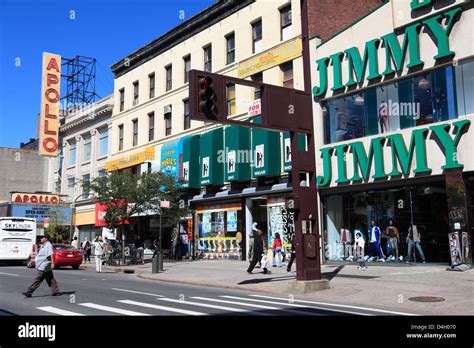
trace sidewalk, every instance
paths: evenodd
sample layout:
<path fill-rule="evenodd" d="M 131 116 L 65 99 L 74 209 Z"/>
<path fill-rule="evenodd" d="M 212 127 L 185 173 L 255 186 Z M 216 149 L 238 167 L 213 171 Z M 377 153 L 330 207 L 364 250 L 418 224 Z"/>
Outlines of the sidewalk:
<path fill-rule="evenodd" d="M 400 265 L 370 265 L 366 271 L 358 270 L 355 264 L 347 265 L 322 265 L 323 278 L 330 280 L 330 289 L 304 295 L 294 296 L 302 299 L 323 302 L 345 304 L 408 313 L 430 315 L 474 315 L 474 270 L 463 272 L 454 272 L 446 271 L 446 265 L 417 265 L 401 267 Z M 146 279 L 205 286 L 239 289 L 258 292 L 264 292 L 282 296 L 293 296 L 288 290 L 288 281 L 295 278 L 295 264 L 291 273 L 287 273 L 285 266 L 281 268 L 269 267 L 271 273 L 266 275 L 256 268 L 253 274 L 246 274 L 248 263 L 244 261 L 214 260 L 199 260 L 195 261 L 164 262 L 164 272 L 151 274 L 151 264 L 112 268 L 108 270 L 121 272 L 125 269 L 133 269 L 138 277 Z M 428 296 L 441 297 L 445 301 L 437 302 L 415 302 L 408 299 L 412 297 L 426 297 Z"/>

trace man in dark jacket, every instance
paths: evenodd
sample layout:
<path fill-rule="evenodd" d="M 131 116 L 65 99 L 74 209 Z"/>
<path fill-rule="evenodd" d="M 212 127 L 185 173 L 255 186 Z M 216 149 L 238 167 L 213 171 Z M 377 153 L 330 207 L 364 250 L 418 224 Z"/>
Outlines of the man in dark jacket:
<path fill-rule="evenodd" d="M 287 266 L 287 272 L 290 272 L 291 270 L 291 268 L 296 256 L 295 245 L 295 240 L 293 236 L 291 243 L 291 256 L 289 262 Z"/>
<path fill-rule="evenodd" d="M 263 233 L 261 229 L 258 229 L 257 235 L 254 238 L 253 253 L 253 257 L 251 262 L 247 271 L 250 274 L 253 270 L 262 257 L 263 251 L 263 239 L 262 237 Z M 265 268 L 263 269 L 265 274 L 269 271 Z"/>

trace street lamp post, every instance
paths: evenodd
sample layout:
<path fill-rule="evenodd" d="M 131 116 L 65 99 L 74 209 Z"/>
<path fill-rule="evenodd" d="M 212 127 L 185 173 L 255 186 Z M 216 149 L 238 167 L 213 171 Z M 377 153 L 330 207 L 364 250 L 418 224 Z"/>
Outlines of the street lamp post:
<path fill-rule="evenodd" d="M 69 240 L 72 240 L 74 224 L 73 222 L 74 218 L 75 209 L 75 205 L 78 199 L 84 196 L 89 196 L 89 194 L 88 194 L 83 193 L 79 195 L 72 201 L 71 206 L 71 220 L 70 225 Z"/>

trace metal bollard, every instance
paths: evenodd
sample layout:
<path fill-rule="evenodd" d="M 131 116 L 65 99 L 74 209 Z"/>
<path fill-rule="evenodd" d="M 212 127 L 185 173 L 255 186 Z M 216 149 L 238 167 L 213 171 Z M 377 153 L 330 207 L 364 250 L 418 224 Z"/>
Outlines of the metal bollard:
<path fill-rule="evenodd" d="M 152 273 L 158 273 L 163 271 L 163 254 L 161 253 L 157 253 L 157 256 L 152 259 Z"/>
<path fill-rule="evenodd" d="M 152 261 L 152 273 L 159 273 L 160 269 L 159 260 L 159 255 L 158 253 L 157 257 L 153 258 Z"/>

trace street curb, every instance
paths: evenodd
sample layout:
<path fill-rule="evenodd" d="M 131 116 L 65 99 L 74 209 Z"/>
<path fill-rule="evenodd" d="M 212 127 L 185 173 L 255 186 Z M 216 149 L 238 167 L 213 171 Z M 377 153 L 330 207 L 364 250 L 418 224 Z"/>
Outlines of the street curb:
<path fill-rule="evenodd" d="M 139 273 L 135 275 L 139 278 L 148 280 L 159 281 L 170 283 L 175 283 L 188 285 L 203 286 L 211 287 L 215 288 L 234 289 L 241 290 L 258 292 L 263 293 L 269 293 L 279 295 L 283 295 L 287 296 L 289 294 L 286 292 L 276 291 L 272 289 L 259 289 L 251 288 L 246 286 L 234 285 L 225 285 L 212 283 L 208 283 L 196 281 L 189 281 L 173 279 L 158 279 L 150 277 L 143 273 Z"/>

